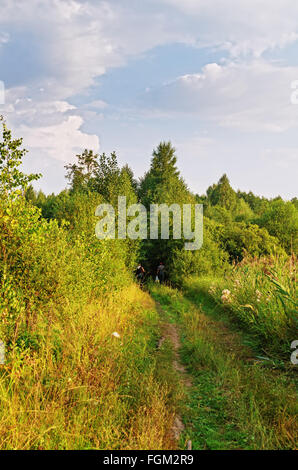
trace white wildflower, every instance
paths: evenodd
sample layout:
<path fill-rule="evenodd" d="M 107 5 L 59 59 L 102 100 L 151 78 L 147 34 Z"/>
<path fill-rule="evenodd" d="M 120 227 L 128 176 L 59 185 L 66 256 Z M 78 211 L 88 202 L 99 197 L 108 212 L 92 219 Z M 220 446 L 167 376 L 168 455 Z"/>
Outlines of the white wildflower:
<path fill-rule="evenodd" d="M 228 289 L 224 289 L 222 292 L 222 294 L 221 299 L 223 303 L 228 303 L 232 302 L 231 293 Z"/>
<path fill-rule="evenodd" d="M 216 291 L 216 287 L 213 285 L 211 285 L 208 291 L 208 293 L 212 295 L 213 293 L 214 295 Z"/>
<path fill-rule="evenodd" d="M 223 295 L 228 296 L 232 293 L 227 289 L 224 289 L 222 292 Z"/>
<path fill-rule="evenodd" d="M 113 332 L 112 335 L 113 336 L 117 338 L 121 338 L 120 337 L 119 333 L 115 332 Z"/>

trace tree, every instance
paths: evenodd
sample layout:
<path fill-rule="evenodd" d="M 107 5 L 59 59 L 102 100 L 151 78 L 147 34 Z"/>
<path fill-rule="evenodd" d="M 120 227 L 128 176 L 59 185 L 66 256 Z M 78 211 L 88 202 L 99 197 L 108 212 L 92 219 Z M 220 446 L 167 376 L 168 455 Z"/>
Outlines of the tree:
<path fill-rule="evenodd" d="M 295 197 L 291 199 L 291 202 L 296 208 L 298 211 L 298 198 L 296 197 Z"/>
<path fill-rule="evenodd" d="M 25 192 L 25 196 L 26 200 L 31 202 L 31 204 L 36 205 L 37 197 L 36 192 L 33 187 L 31 183 L 27 188 Z"/>
<path fill-rule="evenodd" d="M 191 194 L 182 178 L 176 165 L 177 159 L 175 151 L 170 142 L 161 142 L 153 152 L 153 156 L 150 169 L 141 180 L 139 193 L 141 202 L 149 210 L 151 204 L 166 204 L 169 206 L 172 204 L 177 204 L 181 206 L 184 204 L 195 203 L 195 199 Z M 173 220 L 170 213 L 170 239 L 145 240 L 142 246 L 144 262 L 148 269 L 155 273 L 156 262 L 163 261 L 166 265 L 168 273 L 172 270 L 174 259 L 177 253 L 184 248 L 184 239 L 176 240 L 172 239 L 173 224 Z"/>
<path fill-rule="evenodd" d="M 85 190 L 89 188 L 95 173 L 98 168 L 98 154 L 94 154 L 92 150 L 85 149 L 82 154 L 77 154 L 77 163 L 65 165 L 65 167 L 68 171 L 66 177 L 70 182 L 72 191 Z"/>
<path fill-rule="evenodd" d="M 219 205 L 229 210 L 233 210 L 236 204 L 236 194 L 230 185 L 229 180 L 225 173 L 220 179 L 218 183 L 208 188 L 207 193 L 208 198 L 212 206 L 213 205 Z"/>
<path fill-rule="evenodd" d="M 22 144 L 22 139 L 17 139 L 13 140 L 11 131 L 7 127 L 3 117 L 0 114 L 0 120 L 2 124 L 2 141 L 0 141 L 0 193 L 12 196 L 15 194 L 23 193 L 31 181 L 39 179 L 42 175 L 38 174 L 31 174 L 27 175 L 20 171 L 19 167 L 22 163 L 23 158 L 28 151 L 20 148 Z"/>
<path fill-rule="evenodd" d="M 242 221 L 249 222 L 253 219 L 254 215 L 254 214 L 248 203 L 242 198 L 238 198 L 233 212 L 234 218 L 238 222 Z"/>
<path fill-rule="evenodd" d="M 223 207 L 219 205 L 214 205 L 216 206 L 208 206 L 204 213 L 205 213 L 205 216 L 215 221 L 224 225 L 228 225 L 232 223 L 233 219 L 233 214 L 224 207 Z"/>
<path fill-rule="evenodd" d="M 131 169 L 127 164 L 123 166 L 122 171 L 127 173 L 128 176 L 132 187 L 135 193 L 136 195 L 138 191 L 138 183 L 136 179 L 134 178 L 134 174 L 132 169 Z"/>
<path fill-rule="evenodd" d="M 255 195 L 250 191 L 249 193 L 242 192 L 238 190 L 237 193 L 238 201 L 239 199 L 243 199 L 249 206 L 253 212 L 259 215 L 263 214 L 264 212 L 269 206 L 270 201 L 264 197 L 260 197 Z"/>
<path fill-rule="evenodd" d="M 111 202 L 111 193 L 115 192 L 112 188 L 116 189 L 117 185 L 120 175 L 120 170 L 117 159 L 117 156 L 115 152 L 112 152 L 108 157 L 104 152 L 99 159 L 99 163 L 94 176 L 94 182 L 93 186 L 96 191 L 102 195 L 107 202 Z"/>
<path fill-rule="evenodd" d="M 235 223 L 225 226 L 220 235 L 221 245 L 224 250 L 229 253 L 230 261 L 234 261 L 238 262 L 242 260 L 245 255 L 248 254 L 252 256 L 271 255 L 279 254 L 280 255 L 285 255 L 284 251 L 280 246 L 277 239 L 269 234 L 265 228 L 261 228 L 257 225 L 251 224 L 246 225 L 244 222 Z"/>
<path fill-rule="evenodd" d="M 153 152 L 153 156 L 150 169 L 141 180 L 140 187 L 140 198 L 143 204 L 148 208 L 153 203 L 173 203 L 183 199 L 185 203 L 190 200 L 190 193 L 185 183 L 181 177 L 178 169 L 176 165 L 177 159 L 174 146 L 173 148 L 170 142 L 161 142 Z"/>
<path fill-rule="evenodd" d="M 258 225 L 267 229 L 270 234 L 278 238 L 281 244 L 289 254 L 290 252 L 298 253 L 298 211 L 295 206 L 295 205 L 290 202 L 286 202 L 281 199 L 276 199 L 270 203 L 269 207 L 257 221 Z"/>

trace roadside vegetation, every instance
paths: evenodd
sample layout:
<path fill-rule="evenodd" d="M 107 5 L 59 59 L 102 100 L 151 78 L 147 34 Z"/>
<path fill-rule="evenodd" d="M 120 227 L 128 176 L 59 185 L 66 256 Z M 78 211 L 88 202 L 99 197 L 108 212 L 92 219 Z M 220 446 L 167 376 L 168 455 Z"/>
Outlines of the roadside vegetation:
<path fill-rule="evenodd" d="M 86 149 L 65 169 L 69 187 L 58 194 L 47 195 L 31 186 L 41 175 L 23 173 L 22 162 L 26 155 L 21 139 L 15 139 L 1 117 L 0 150 L 0 340 L 5 344 L 5 363 L 0 365 L 0 449 L 163 449 L 184 448 L 190 440 L 194 448 L 229 449 L 263 448 L 288 449 L 297 447 L 296 402 L 295 378 L 298 367 L 290 363 L 291 342 L 298 339 L 296 290 L 298 214 L 297 197 L 287 202 L 281 198 L 269 199 L 234 190 L 225 175 L 203 195 L 193 194 L 179 173 L 175 151 L 170 142 L 161 142 L 154 151 L 149 169 L 139 181 L 128 166 L 120 167 L 115 153 L 98 155 Z M 185 240 L 173 239 L 173 220 L 170 216 L 170 240 L 98 240 L 95 235 L 95 208 L 102 203 L 117 205 L 119 195 L 127 197 L 127 204 L 141 202 L 147 210 L 152 203 L 178 204 L 201 203 L 204 207 L 204 241 L 202 249 L 191 252 L 184 249 Z M 148 283 L 151 295 L 136 285 L 133 275 L 137 262 L 142 262 L 148 279 L 155 278 L 157 264 L 161 261 L 165 263 L 167 287 Z M 174 426 L 181 418 L 185 425 L 178 433 Z M 183 366 L 190 377 L 183 379 Z"/>
<path fill-rule="evenodd" d="M 212 298 L 221 309 L 225 311 L 238 326 L 255 338 L 263 352 L 271 356 L 283 358 L 288 361 L 291 343 L 296 337 L 298 333 L 298 320 L 297 313 L 298 309 L 297 294 L 297 258 L 293 255 L 287 259 L 280 260 L 276 258 L 244 259 L 241 263 L 235 265 L 220 278 L 213 277 L 205 278 L 192 277 L 184 281 L 183 288 L 191 298 L 195 299 L 203 291 Z"/>
<path fill-rule="evenodd" d="M 259 358 L 256 344 L 248 337 L 235 330 L 222 313 L 221 308 L 208 295 L 203 289 L 197 288 L 195 298 L 191 301 L 178 290 L 163 286 L 152 285 L 151 289 L 152 295 L 161 305 L 168 320 L 179 326 L 182 344 L 180 355 L 191 377 L 192 386 L 186 390 L 181 412 L 185 428 L 180 440 L 181 448 L 191 439 L 193 449 L 209 449 L 213 450 L 228 449 L 290 449 L 297 448 L 298 441 L 297 412 L 297 382 L 293 373 L 294 369 L 289 366 L 280 369 L 273 363 L 268 363 Z"/>

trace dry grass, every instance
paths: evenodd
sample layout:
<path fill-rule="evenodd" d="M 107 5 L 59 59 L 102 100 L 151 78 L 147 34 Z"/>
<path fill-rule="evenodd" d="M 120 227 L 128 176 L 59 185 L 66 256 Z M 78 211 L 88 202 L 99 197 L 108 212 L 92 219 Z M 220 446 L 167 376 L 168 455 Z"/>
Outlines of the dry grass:
<path fill-rule="evenodd" d="M 35 326 L 34 333 L 40 335 L 38 348 L 15 346 L 8 351 L 6 364 L 0 367 L 0 449 L 7 449 L 157 449 L 170 448 L 167 434 L 172 418 L 171 413 L 167 409 L 167 388 L 157 383 L 155 377 L 155 335 L 158 328 L 158 316 L 151 297 L 133 285 L 118 293 L 111 294 L 88 305 L 79 311 L 66 311 L 62 314 L 44 315 Z M 120 338 L 112 336 L 113 331 L 119 333 Z"/>

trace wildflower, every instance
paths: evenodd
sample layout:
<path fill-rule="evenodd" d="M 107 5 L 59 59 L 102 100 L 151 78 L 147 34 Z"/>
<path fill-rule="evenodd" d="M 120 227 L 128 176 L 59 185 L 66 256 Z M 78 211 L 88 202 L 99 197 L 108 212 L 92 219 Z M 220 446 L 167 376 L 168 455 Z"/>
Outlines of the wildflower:
<path fill-rule="evenodd" d="M 221 297 L 222 302 L 225 303 L 231 303 L 232 301 L 231 297 L 223 295 Z"/>
<path fill-rule="evenodd" d="M 260 302 L 262 295 L 262 294 L 258 289 L 256 290 L 257 302 Z"/>
<path fill-rule="evenodd" d="M 223 295 L 228 296 L 232 293 L 227 289 L 224 289 L 222 292 Z"/>
<path fill-rule="evenodd" d="M 222 294 L 221 299 L 223 303 L 230 303 L 232 301 L 231 296 L 230 298 L 231 293 L 228 289 L 224 289 L 222 292 Z"/>
<path fill-rule="evenodd" d="M 112 335 L 113 336 L 117 338 L 121 338 L 120 337 L 119 333 L 115 332 L 113 332 Z"/>

